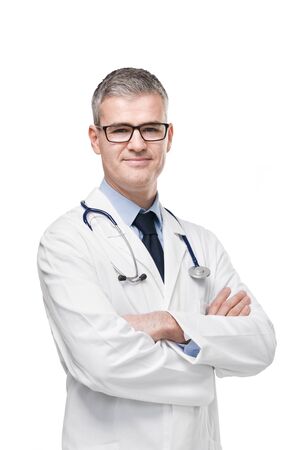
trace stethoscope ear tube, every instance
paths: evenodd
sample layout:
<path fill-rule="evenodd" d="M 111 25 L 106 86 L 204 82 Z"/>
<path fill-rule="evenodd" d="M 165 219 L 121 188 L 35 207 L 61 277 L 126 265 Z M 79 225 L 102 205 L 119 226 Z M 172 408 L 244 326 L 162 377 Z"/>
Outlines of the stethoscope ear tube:
<path fill-rule="evenodd" d="M 144 281 L 147 277 L 148 276 L 144 273 L 143 272 L 140 276 L 136 277 L 128 277 L 122 274 L 120 274 L 118 275 L 118 279 L 121 283 L 121 281 L 125 281 L 127 280 L 133 283 L 139 282 L 140 281 Z"/>
<path fill-rule="evenodd" d="M 124 275 L 119 274 L 118 276 L 118 280 L 121 281 L 126 281 L 127 277 Z"/>

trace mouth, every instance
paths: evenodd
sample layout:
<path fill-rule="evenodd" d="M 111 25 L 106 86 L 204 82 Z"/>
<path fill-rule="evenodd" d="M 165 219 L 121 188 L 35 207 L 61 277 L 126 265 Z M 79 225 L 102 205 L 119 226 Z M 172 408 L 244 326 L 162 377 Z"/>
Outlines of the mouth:
<path fill-rule="evenodd" d="M 151 158 L 141 157 L 137 158 L 128 158 L 124 159 L 125 163 L 129 165 L 129 166 L 138 167 L 147 165 L 151 160 Z"/>

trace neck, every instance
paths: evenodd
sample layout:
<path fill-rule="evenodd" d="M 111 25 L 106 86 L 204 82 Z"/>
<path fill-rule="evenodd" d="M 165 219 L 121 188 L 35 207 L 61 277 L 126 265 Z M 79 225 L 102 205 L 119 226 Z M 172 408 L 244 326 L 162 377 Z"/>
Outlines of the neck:
<path fill-rule="evenodd" d="M 106 182 L 115 190 L 139 206 L 144 209 L 146 209 L 150 208 L 154 201 L 157 193 L 157 186 L 155 185 L 152 190 L 147 189 L 136 191 L 130 191 L 121 187 L 116 185 L 108 179 L 105 177 Z"/>

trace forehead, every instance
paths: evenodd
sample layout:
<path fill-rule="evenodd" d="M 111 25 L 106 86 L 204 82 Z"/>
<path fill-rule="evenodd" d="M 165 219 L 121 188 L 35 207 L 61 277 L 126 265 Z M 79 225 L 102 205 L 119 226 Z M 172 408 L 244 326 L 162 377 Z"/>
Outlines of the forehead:
<path fill-rule="evenodd" d="M 100 120 L 102 125 L 117 123 L 129 123 L 133 125 L 154 121 L 160 121 L 162 122 L 166 120 L 166 115 L 164 102 L 162 98 L 159 94 L 144 94 L 146 95 L 132 96 L 116 96 L 106 97 L 100 106 Z"/>

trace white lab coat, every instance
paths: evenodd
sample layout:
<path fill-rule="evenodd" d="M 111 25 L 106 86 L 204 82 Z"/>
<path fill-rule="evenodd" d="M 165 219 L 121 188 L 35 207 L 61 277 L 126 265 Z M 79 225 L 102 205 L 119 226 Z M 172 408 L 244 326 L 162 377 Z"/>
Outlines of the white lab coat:
<path fill-rule="evenodd" d="M 103 209 L 110 213 L 124 232 L 136 256 L 140 273 L 146 272 L 147 280 L 135 285 L 118 281 L 114 265 L 127 275 L 134 275 L 134 265 L 127 246 L 106 218 L 90 214 L 89 219 L 93 232 L 84 224 L 82 218 L 83 208 L 79 206 L 61 217 L 47 229 L 41 240 L 38 255 L 39 274 L 47 313 L 54 339 L 67 376 L 67 396 L 63 435 L 63 450 L 221 450 L 214 376 L 247 376 L 256 374 L 272 363 L 276 344 L 272 324 L 251 293 L 252 311 L 249 317 L 205 316 L 207 306 L 224 286 L 230 286 L 233 293 L 241 289 L 249 290 L 241 282 L 221 244 L 212 233 L 199 226 L 181 220 L 182 227 L 166 210 L 162 209 L 165 265 L 165 285 L 146 247 L 132 230 L 124 223 L 105 196 L 97 188 L 86 199 L 87 206 Z M 187 335 L 197 343 L 201 350 L 196 358 L 185 355 L 176 344 L 166 341 L 154 342 L 151 337 L 142 332 L 136 332 L 121 316 L 125 314 L 145 313 L 156 310 L 169 310 Z M 187 235 L 200 263 L 210 268 L 212 275 L 204 280 L 194 280 L 188 275 L 191 259 L 186 246 L 177 233 Z"/>

